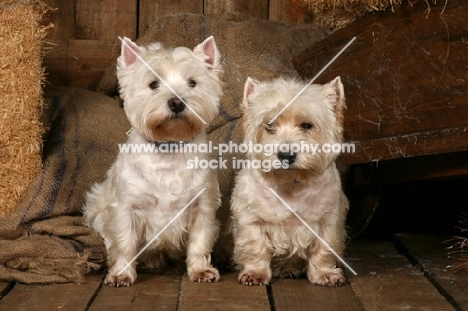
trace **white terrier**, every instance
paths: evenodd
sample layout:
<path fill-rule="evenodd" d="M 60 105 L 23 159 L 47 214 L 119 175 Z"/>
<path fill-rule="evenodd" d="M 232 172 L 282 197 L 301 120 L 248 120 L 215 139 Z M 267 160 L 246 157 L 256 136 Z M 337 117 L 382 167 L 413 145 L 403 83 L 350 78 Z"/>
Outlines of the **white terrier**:
<path fill-rule="evenodd" d="M 164 267 L 166 259 L 177 260 L 186 257 L 189 280 L 203 282 L 219 281 L 219 272 L 211 264 L 211 252 L 219 231 L 216 213 L 220 203 L 220 196 L 216 170 L 205 169 L 189 169 L 186 164 L 188 160 L 209 158 L 209 154 L 176 152 L 168 153 L 157 153 L 162 144 L 168 145 L 188 143 L 193 144 L 205 144 L 207 140 L 204 130 L 217 114 L 222 90 L 220 56 L 212 36 L 191 50 L 184 47 L 165 49 L 158 42 L 142 48 L 127 38 L 122 39 L 122 51 L 117 63 L 117 73 L 125 111 L 132 127 L 127 144 L 155 144 L 155 153 L 120 153 L 103 183 L 94 185 L 88 194 L 84 210 L 85 222 L 103 237 L 108 255 L 108 273 L 103 283 L 112 286 L 128 286 L 134 283 L 136 276 L 136 261 L 124 269 L 144 246 L 160 233 L 158 238 L 144 251 L 138 260 L 153 268 L 160 269 Z M 189 207 L 161 234 L 162 230 L 204 187 L 205 189 Z"/>
<path fill-rule="evenodd" d="M 317 145 L 341 143 L 343 128 L 343 111 L 346 107 L 343 87 L 339 76 L 326 85 L 311 85 L 280 114 L 271 124 L 269 123 L 300 91 L 306 85 L 291 79 L 280 78 L 269 82 L 261 83 L 248 78 L 244 90 L 243 104 L 244 110 L 243 124 L 244 142 L 263 145 L 280 146 L 279 151 L 270 155 L 263 152 L 247 152 L 247 160 L 273 163 L 273 170 L 244 168 L 237 175 L 235 188 L 232 195 L 231 210 L 233 219 L 234 249 L 234 259 L 240 270 L 238 282 L 249 285 L 269 284 L 272 276 L 297 275 L 306 269 L 309 282 L 326 286 L 338 286 L 346 281 L 342 269 L 336 266 L 336 259 L 331 251 L 317 239 L 315 235 L 271 192 L 270 188 L 290 206 L 336 253 L 341 255 L 344 251 L 345 231 L 345 220 L 348 208 L 348 201 L 343 192 L 339 173 L 335 165 L 337 154 L 317 151 L 315 155 L 307 150 L 292 149 L 292 146 Z"/>

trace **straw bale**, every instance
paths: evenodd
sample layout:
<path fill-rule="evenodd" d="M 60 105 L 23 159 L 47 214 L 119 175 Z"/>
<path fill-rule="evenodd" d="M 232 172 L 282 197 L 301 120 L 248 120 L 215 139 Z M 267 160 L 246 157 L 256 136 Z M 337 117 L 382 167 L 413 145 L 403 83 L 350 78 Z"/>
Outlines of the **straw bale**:
<path fill-rule="evenodd" d="M 459 223 L 455 228 L 459 231 L 449 240 L 445 242 L 448 252 L 448 257 L 454 260 L 454 264 L 451 269 L 455 272 L 462 271 L 468 271 L 468 214 L 464 213 L 463 212 L 460 218 Z"/>
<path fill-rule="evenodd" d="M 0 204 L 0 218 L 13 210 L 21 200 L 31 182 L 41 170 L 42 126 L 40 120 L 40 116 L 43 103 L 42 92 L 42 83 L 44 75 L 41 65 L 41 41 L 46 33 L 46 28 L 39 25 L 42 10 L 45 6 L 39 1 L 8 1 L 0 0 L 0 66 L 1 70 L 0 81 Z"/>
<path fill-rule="evenodd" d="M 401 0 L 302 0 L 305 6 L 306 6 L 316 15 L 316 20 L 320 23 L 324 23 L 331 26 L 334 29 L 342 28 L 354 21 L 354 20 L 368 12 L 385 10 L 389 7 L 393 8 L 393 6 L 401 3 Z"/>

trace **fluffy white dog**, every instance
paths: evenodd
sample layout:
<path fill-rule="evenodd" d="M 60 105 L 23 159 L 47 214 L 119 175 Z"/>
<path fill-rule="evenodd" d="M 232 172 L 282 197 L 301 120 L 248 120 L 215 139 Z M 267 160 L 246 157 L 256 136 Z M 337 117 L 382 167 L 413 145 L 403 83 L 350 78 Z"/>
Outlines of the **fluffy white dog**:
<path fill-rule="evenodd" d="M 243 168 L 237 176 L 231 204 L 234 240 L 234 259 L 240 270 L 238 279 L 240 283 L 251 285 L 268 284 L 273 276 L 296 275 L 305 270 L 311 283 L 329 286 L 339 286 L 346 280 L 341 268 L 336 266 L 336 259 L 332 252 L 278 199 L 277 194 L 338 254 L 342 255 L 345 245 L 345 220 L 348 208 L 348 201 L 342 190 L 340 176 L 335 164 L 337 153 L 323 147 L 341 143 L 343 128 L 343 111 L 345 107 L 344 89 L 339 77 L 324 85 L 311 85 L 271 123 L 270 122 L 301 90 L 306 85 L 295 80 L 282 78 L 262 83 L 248 78 L 245 85 L 243 103 L 244 110 L 243 127 L 245 136 L 244 143 L 278 146 L 278 151 L 272 154 L 251 151 L 246 159 L 266 164 L 274 169 Z M 317 146 L 316 152 L 312 148 L 305 150 L 306 146 Z"/>
<path fill-rule="evenodd" d="M 212 36 L 191 50 L 182 46 L 169 50 L 156 43 L 143 47 L 137 45 L 127 38 L 122 39 L 122 51 L 117 63 L 117 73 L 125 111 L 132 127 L 127 144 L 147 144 L 154 147 L 154 152 L 143 153 L 130 150 L 119 153 L 116 161 L 108 171 L 106 180 L 100 184 L 95 184 L 87 195 L 84 213 L 87 224 L 93 228 L 103 237 L 108 255 L 108 273 L 103 283 L 112 286 L 129 286 L 136 280 L 136 262 L 129 263 L 156 235 L 161 234 L 137 259 L 156 269 L 164 268 L 166 259 L 175 260 L 186 259 L 189 280 L 203 282 L 219 281 L 219 273 L 211 264 L 211 252 L 218 235 L 219 227 L 215 216 L 219 205 L 219 189 L 216 170 L 188 168 L 186 164 L 188 160 L 209 158 L 208 154 L 192 152 L 159 152 L 162 146 L 168 146 L 206 143 L 205 129 L 218 113 L 219 100 L 222 94 L 220 55 Z M 164 232 L 160 232 L 198 193 L 199 195 Z"/>

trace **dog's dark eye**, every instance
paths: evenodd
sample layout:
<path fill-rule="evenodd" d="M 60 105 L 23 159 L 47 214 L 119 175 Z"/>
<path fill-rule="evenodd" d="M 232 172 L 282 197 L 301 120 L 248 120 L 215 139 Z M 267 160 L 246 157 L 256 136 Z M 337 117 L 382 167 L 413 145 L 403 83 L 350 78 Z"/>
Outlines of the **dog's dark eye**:
<path fill-rule="evenodd" d="M 196 81 L 192 80 L 194 79 L 189 79 L 188 82 L 189 87 L 194 88 L 196 85 L 197 84 Z"/>
<path fill-rule="evenodd" d="M 154 81 L 150 83 L 149 86 L 152 90 L 154 90 L 158 88 L 159 86 L 159 81 Z"/>
<path fill-rule="evenodd" d="M 301 123 L 300 126 L 301 129 L 305 131 L 307 131 L 313 128 L 313 125 L 310 123 Z"/>
<path fill-rule="evenodd" d="M 276 132 L 274 126 L 271 124 L 264 124 L 263 126 L 267 133 L 271 135 L 271 134 L 275 134 Z"/>

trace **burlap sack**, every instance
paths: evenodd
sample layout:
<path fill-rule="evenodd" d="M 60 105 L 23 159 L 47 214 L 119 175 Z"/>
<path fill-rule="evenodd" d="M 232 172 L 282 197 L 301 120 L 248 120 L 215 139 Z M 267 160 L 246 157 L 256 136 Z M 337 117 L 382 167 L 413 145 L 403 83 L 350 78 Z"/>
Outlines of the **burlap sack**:
<path fill-rule="evenodd" d="M 34 283 L 82 281 L 85 274 L 91 270 L 101 267 L 104 261 L 105 253 L 101 239 L 91 230 L 83 225 L 80 209 L 84 201 L 84 195 L 92 183 L 103 180 L 106 172 L 118 154 L 118 143 L 126 140 L 125 132 L 130 128 L 128 121 L 117 100 L 95 92 L 77 89 L 65 89 L 52 94 L 48 94 L 46 98 L 53 110 L 51 115 L 52 129 L 44 149 L 44 167 L 40 175 L 30 187 L 25 198 L 15 211 L 0 220 L 0 280 L 14 280 L 26 283 Z"/>
<path fill-rule="evenodd" d="M 112 98 L 85 90 L 67 89 L 51 95 L 52 106 L 56 106 L 52 119 L 52 129 L 50 138 L 46 144 L 44 170 L 29 189 L 26 198 L 14 212 L 0 221 L 0 279 L 34 283 L 81 281 L 86 273 L 103 265 L 105 252 L 101 239 L 89 229 L 83 226 L 80 209 L 84 201 L 84 194 L 94 182 L 102 181 L 107 170 L 118 154 L 118 143 L 126 140 L 125 133 L 129 128 L 124 112 Z M 240 143 L 242 138 L 238 123 L 241 114 L 240 105 L 244 82 L 248 76 L 261 80 L 284 75 L 296 75 L 291 58 L 324 37 L 324 33 L 314 25 L 302 25 L 288 26 L 268 21 L 252 19 L 239 15 L 211 16 L 185 14 L 159 18 L 137 42 L 142 45 L 154 41 L 161 41 L 167 46 L 185 45 L 191 48 L 213 34 L 222 55 L 225 71 L 224 77 L 225 87 L 219 116 L 210 126 L 210 138 L 214 144 L 231 142 Z M 223 203 L 218 217 L 224 221 L 229 213 L 229 201 L 234 179 L 233 167 L 219 171 Z M 115 64 L 108 69 L 99 86 L 100 91 L 109 94 L 116 92 Z M 224 262 L 230 255 L 224 255 L 225 246 L 220 246 L 214 256 L 215 263 Z M 230 160 L 235 154 L 225 154 L 223 158 Z M 222 235 L 220 241 L 228 238 Z"/>

